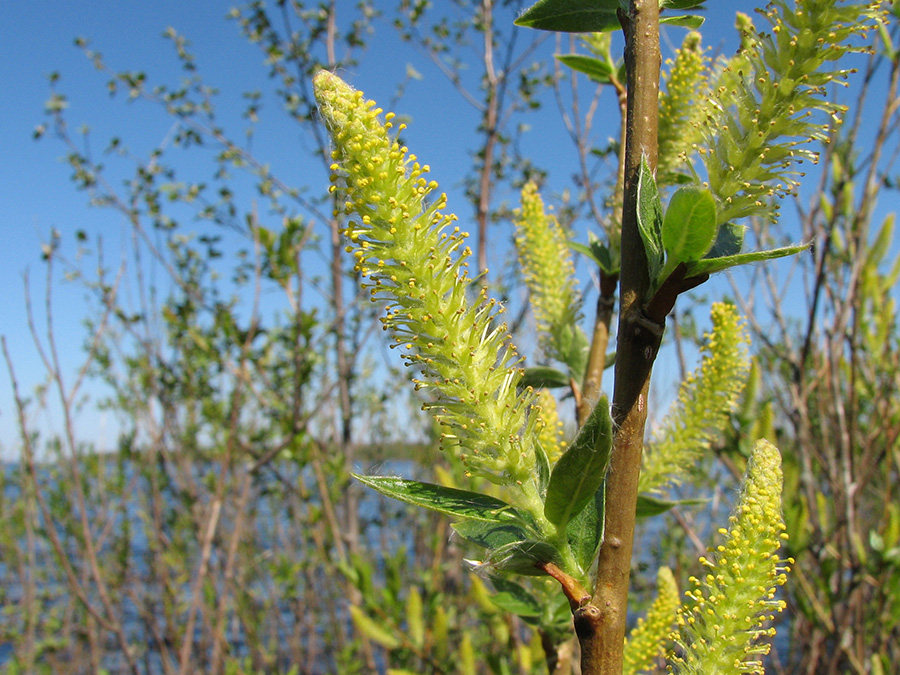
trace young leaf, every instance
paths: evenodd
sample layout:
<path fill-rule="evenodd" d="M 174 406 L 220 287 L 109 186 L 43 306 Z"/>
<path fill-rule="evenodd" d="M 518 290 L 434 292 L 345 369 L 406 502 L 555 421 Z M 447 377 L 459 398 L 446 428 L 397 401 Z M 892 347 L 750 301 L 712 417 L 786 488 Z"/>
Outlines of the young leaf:
<path fill-rule="evenodd" d="M 584 255 L 594 261 L 601 270 L 601 271 L 610 276 L 619 275 L 620 267 L 620 263 L 617 255 L 615 256 L 608 246 L 589 233 L 589 244 L 586 245 L 575 242 L 570 242 L 569 245 L 572 249 Z"/>
<path fill-rule="evenodd" d="M 540 0 L 523 12 L 515 22 L 517 26 L 553 31 L 572 32 L 602 32 L 618 29 L 620 25 L 617 15 L 620 0 Z"/>
<path fill-rule="evenodd" d="M 796 254 L 808 248 L 808 244 L 795 245 L 764 251 L 759 251 L 714 258 L 707 258 L 687 263 L 687 271 L 686 278 L 715 273 L 735 266 L 780 258 Z"/>
<path fill-rule="evenodd" d="M 681 16 L 664 17 L 660 19 L 660 24 L 665 24 L 687 28 L 695 30 L 701 27 L 705 21 L 704 17 L 693 15 L 679 15 Z"/>
<path fill-rule="evenodd" d="M 666 254 L 666 269 L 674 268 L 680 263 L 700 259 L 707 253 L 715 240 L 717 227 L 715 201 L 710 190 L 694 186 L 687 186 L 679 189 L 673 194 L 665 213 L 663 220 L 661 237 Z"/>
<path fill-rule="evenodd" d="M 603 539 L 605 520 L 605 482 L 595 493 L 593 498 L 581 512 L 571 519 L 567 527 L 566 534 L 576 560 L 582 570 L 589 570 L 596 557 Z"/>
<path fill-rule="evenodd" d="M 710 249 L 704 257 L 707 258 L 716 258 L 735 255 L 740 253 L 743 245 L 743 240 L 747 227 L 742 225 L 738 225 L 731 223 L 726 223 L 720 226 L 715 241 Z"/>
<path fill-rule="evenodd" d="M 595 495 L 603 481 L 609 461 L 612 444 L 612 423 L 609 412 L 607 398 L 603 395 L 570 447 L 555 465 L 549 481 L 544 508 L 545 517 L 560 529 L 564 529 L 571 519 L 579 513 Z"/>
<path fill-rule="evenodd" d="M 489 522 L 504 523 L 521 521 L 521 517 L 513 507 L 500 499 L 474 492 L 450 488 L 434 484 L 392 477 L 351 475 L 356 479 L 386 496 L 408 503 L 457 517 Z"/>
<path fill-rule="evenodd" d="M 638 178 L 637 197 L 638 201 L 637 216 L 639 230 L 642 238 L 647 256 L 651 284 L 656 281 L 663 265 L 662 220 L 662 209 L 657 186 L 646 158 L 642 157 Z"/>
<path fill-rule="evenodd" d="M 659 5 L 661 10 L 667 9 L 686 10 L 699 8 L 704 4 L 705 0 L 660 0 Z"/>
<path fill-rule="evenodd" d="M 565 65 L 576 71 L 586 74 L 592 80 L 602 84 L 606 84 L 610 82 L 613 69 L 608 62 L 594 57 L 578 54 L 555 54 L 555 58 Z"/>

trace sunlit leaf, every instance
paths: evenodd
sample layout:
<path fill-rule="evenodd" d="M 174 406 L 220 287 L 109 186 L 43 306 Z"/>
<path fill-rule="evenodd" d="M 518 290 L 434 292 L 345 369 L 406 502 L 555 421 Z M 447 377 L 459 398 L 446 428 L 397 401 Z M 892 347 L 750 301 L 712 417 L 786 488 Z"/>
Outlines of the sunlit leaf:
<path fill-rule="evenodd" d="M 492 522 L 504 523 L 520 521 L 520 517 L 513 507 L 499 499 L 478 493 L 446 487 L 439 485 L 393 477 L 351 475 L 355 478 L 384 495 L 404 502 L 457 517 Z"/>
<path fill-rule="evenodd" d="M 544 508 L 545 517 L 560 528 L 565 528 L 569 521 L 582 510 L 593 497 L 602 484 L 608 464 L 612 445 L 612 425 L 607 399 L 603 395 L 570 447 L 557 462 L 550 477 Z"/>
<path fill-rule="evenodd" d="M 551 31 L 574 32 L 600 32 L 614 30 L 620 27 L 617 15 L 620 0 L 540 0 L 523 12 L 514 23 L 519 26 Z"/>

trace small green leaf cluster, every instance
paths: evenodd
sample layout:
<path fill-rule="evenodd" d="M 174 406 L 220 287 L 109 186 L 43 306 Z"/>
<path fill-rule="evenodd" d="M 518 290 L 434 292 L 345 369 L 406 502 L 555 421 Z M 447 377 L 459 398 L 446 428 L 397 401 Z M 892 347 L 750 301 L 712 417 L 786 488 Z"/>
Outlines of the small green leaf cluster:
<path fill-rule="evenodd" d="M 741 253 L 746 227 L 729 223 L 720 223 L 720 210 L 712 192 L 708 187 L 692 184 L 681 187 L 671 197 L 667 208 L 663 210 L 659 190 L 646 157 L 644 157 L 638 170 L 637 205 L 638 228 L 647 254 L 650 283 L 647 300 L 651 300 L 667 281 L 675 278 L 679 284 L 673 289 L 676 294 L 691 286 L 691 280 L 701 284 L 710 274 L 735 266 L 792 255 L 806 249 L 803 245 L 788 246 L 770 250 Z"/>
<path fill-rule="evenodd" d="M 770 442 L 759 440 L 752 451 L 739 500 L 729 520 L 729 528 L 718 531 L 726 537 L 724 543 L 717 546 L 710 557 L 700 557 L 700 563 L 708 570 L 702 578 L 691 577 L 694 588 L 686 593 L 692 602 L 679 615 L 680 634 L 675 637 L 681 651 L 671 659 L 674 672 L 680 675 L 764 673 L 761 658 L 769 652 L 770 645 L 758 640 L 774 635 L 774 628 L 764 626 L 785 607 L 784 601 L 776 598 L 777 588 L 785 583 L 790 559 L 782 559 L 777 552 L 787 535 L 781 513 L 782 475 L 780 452 Z"/>

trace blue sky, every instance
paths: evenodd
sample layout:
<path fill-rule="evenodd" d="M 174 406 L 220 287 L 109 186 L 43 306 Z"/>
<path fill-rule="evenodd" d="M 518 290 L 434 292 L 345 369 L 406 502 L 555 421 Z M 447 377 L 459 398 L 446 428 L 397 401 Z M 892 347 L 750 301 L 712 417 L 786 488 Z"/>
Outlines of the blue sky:
<path fill-rule="evenodd" d="M 203 78 L 221 91 L 219 101 L 226 124 L 238 125 L 243 91 L 270 87 L 259 50 L 240 36 L 237 24 L 225 18 L 233 2 L 98 0 L 76 2 L 37 0 L 0 3 L 0 79 L 3 89 L 0 135 L 0 230 L 4 234 L 0 272 L 0 331 L 6 338 L 23 392 L 28 394 L 41 379 L 43 371 L 26 326 L 23 275 L 29 272 L 38 321 L 43 322 L 44 267 L 40 260 L 41 246 L 55 227 L 69 243 L 76 229 L 106 233 L 108 250 L 114 251 L 124 228 L 120 217 L 111 211 L 87 207 L 87 197 L 72 186 L 69 167 L 61 160 L 66 148 L 52 138 L 33 141 L 33 130 L 44 121 L 43 106 L 49 95 L 48 74 L 58 72 L 61 78 L 58 88 L 69 100 L 68 120 L 72 129 L 83 123 L 91 127 L 97 154 L 111 136 L 120 135 L 137 155 L 155 148 L 171 129 L 172 120 L 144 102 L 126 104 L 121 97 L 112 101 L 105 91 L 106 75 L 97 72 L 73 43 L 75 37 L 86 37 L 115 70 L 145 70 L 151 83 L 176 83 L 181 76 L 170 42 L 160 36 L 169 25 L 189 39 Z M 382 4 L 387 17 L 375 22 L 375 35 L 358 68 L 343 75 L 370 97 L 386 104 L 411 64 L 424 78 L 410 83 L 396 112 L 412 115 L 408 143 L 416 154 L 433 167 L 433 175 L 450 194 L 451 206 L 465 222 L 468 206 L 459 194 L 457 178 L 470 166 L 478 117 L 422 54 L 401 43 L 388 21 L 394 2 Z M 559 191 L 567 187 L 574 155 L 552 100 L 547 100 L 525 140 L 525 151 L 550 172 L 549 188 Z M 310 165 L 298 130 L 273 109 L 270 99 L 254 148 L 258 156 L 284 175 L 301 174 Z M 83 292 L 54 280 L 56 342 L 66 370 L 76 367 L 84 335 L 81 325 L 85 304 Z M 733 11 L 751 11 L 755 3 L 744 1 L 712 2 L 704 35 L 707 45 L 727 51 L 733 49 Z M 16 444 L 17 425 L 5 366 L 0 371 L 0 454 L 8 456 Z M 101 417 L 86 412 L 84 426 L 102 444 L 114 442 Z M 669 28 L 664 36 L 664 55 L 680 40 L 684 31 Z M 595 141 L 600 144 L 616 127 L 597 123 Z M 324 190 L 327 177 L 312 172 L 305 183 Z M 545 42 L 540 53 L 549 60 L 554 50 L 553 37 Z M 56 426 L 61 421 L 52 414 L 37 426 Z M 355 2 L 339 0 L 338 9 L 349 9 Z M 515 195 L 499 194 L 498 199 L 512 201 Z"/>

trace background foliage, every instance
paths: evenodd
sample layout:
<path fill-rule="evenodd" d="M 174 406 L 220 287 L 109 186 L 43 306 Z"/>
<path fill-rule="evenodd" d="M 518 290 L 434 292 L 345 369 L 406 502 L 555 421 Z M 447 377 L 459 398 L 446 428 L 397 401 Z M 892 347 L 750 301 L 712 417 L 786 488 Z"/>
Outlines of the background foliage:
<path fill-rule="evenodd" d="M 42 134 L 65 146 L 73 180 L 94 204 L 117 211 L 128 225 L 130 244 L 124 261 L 108 256 L 102 231 L 55 232 L 43 248 L 48 280 L 61 271 L 90 298 L 83 329 L 84 360 L 75 372 L 62 365 L 52 290 L 42 299 L 28 297 L 30 329 L 47 372 L 37 392 L 19 390 L 15 354 L 4 353 L 20 410 L 20 461 L 4 466 L 0 496 L 0 661 L 7 672 L 538 673 L 549 669 L 544 649 L 571 620 L 565 602 L 533 606 L 514 584 L 493 588 L 462 567 L 467 551 L 442 517 L 403 508 L 364 492 L 348 480 L 351 469 L 389 460 L 384 471 L 466 486 L 464 470 L 436 450 L 437 431 L 413 412 L 423 401 L 405 394 L 407 374 L 375 348 L 376 311 L 358 291 L 339 238 L 333 196 L 299 176 L 275 175 L 251 148 L 261 97 L 246 95 L 247 134 L 233 139 L 218 125 L 215 94 L 204 82 L 186 40 L 173 31 L 169 36 L 185 74 L 180 85 L 150 84 L 140 72 L 118 72 L 85 44 L 85 54 L 108 76 L 110 92 L 125 100 L 142 99 L 178 121 L 169 148 L 134 157 L 120 138 L 108 141 L 108 157 L 128 157 L 136 168 L 124 186 L 110 179 L 86 139 L 68 127 L 64 82 L 54 82 Z M 754 437 L 771 436 L 784 453 L 788 554 L 795 558 L 779 640 L 770 660 L 772 672 L 888 673 L 900 659 L 900 335 L 896 308 L 897 248 L 893 217 L 879 206 L 896 190 L 899 50 L 894 16 L 867 57 L 855 57 L 862 73 L 851 95 L 834 93 L 852 104 L 843 127 L 828 126 L 814 185 L 782 204 L 779 224 L 757 219 L 751 234 L 761 249 L 805 240 L 816 244 L 790 264 L 735 273 L 725 291 L 747 316 L 755 361 L 742 404 L 714 440 L 716 460 L 703 460 L 674 494 L 704 502 L 680 505 L 643 530 L 634 578 L 639 607 L 651 604 L 657 581 L 639 572 L 667 564 L 683 590 L 712 518 L 727 512 L 735 495 L 718 487 L 721 476 L 742 473 Z M 389 11 L 397 32 L 437 64 L 480 121 L 471 172 L 462 177 L 470 200 L 476 269 L 484 269 L 489 241 L 512 242 L 514 213 L 497 195 L 543 177 L 538 157 L 522 157 L 519 142 L 529 112 L 556 94 L 579 158 L 570 193 L 555 210 L 561 227 L 609 231 L 617 216 L 594 188 L 617 183 L 616 146 L 592 131 L 595 109 L 570 92 L 579 86 L 619 89 L 613 52 L 603 42 L 572 42 L 571 51 L 613 59 L 600 76 L 582 76 L 535 59 L 533 45 L 510 25 L 516 3 L 458 2 L 446 13 L 423 2 L 403 2 Z M 347 68 L 367 55 L 376 8 L 364 2 L 349 10 L 289 3 L 244 5 L 230 15 L 248 40 L 258 45 L 286 114 L 296 122 L 325 176 L 331 161 L 310 89 L 312 76 L 320 67 Z M 99 454 L 74 423 L 79 408 L 100 403 L 116 415 L 121 431 L 115 451 Z M 679 307 L 669 353 L 682 372 L 691 371 L 706 311 Z M 509 300 L 512 330 L 530 327 L 519 275 L 511 266 L 479 278 Z M 34 415 L 49 404 L 63 411 L 58 429 L 40 428 Z M 202 180 L 181 166 L 183 148 L 210 163 Z M 586 307 L 605 298 L 586 283 Z M 88 400 L 97 380 L 105 384 L 103 401 Z M 251 184 L 255 200 L 238 199 Z M 462 73 L 478 71 L 477 87 Z"/>

